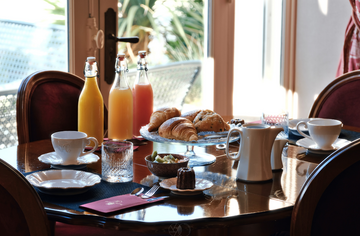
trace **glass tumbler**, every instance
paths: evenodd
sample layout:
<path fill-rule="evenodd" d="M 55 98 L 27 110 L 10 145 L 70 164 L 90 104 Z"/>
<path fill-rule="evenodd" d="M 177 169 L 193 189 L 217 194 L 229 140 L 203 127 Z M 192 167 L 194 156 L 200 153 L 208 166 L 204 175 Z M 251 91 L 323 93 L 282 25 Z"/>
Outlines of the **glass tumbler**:
<path fill-rule="evenodd" d="M 289 113 L 287 112 L 269 113 L 263 112 L 262 115 L 261 120 L 262 124 L 267 124 L 273 126 L 282 126 L 284 130 L 285 135 L 288 137 L 289 131 Z"/>
<path fill-rule="evenodd" d="M 102 179 L 108 182 L 116 183 L 119 182 L 128 182 L 132 181 L 133 177 L 133 143 L 126 141 L 113 140 L 109 139 L 109 140 L 103 142 L 102 147 Z"/>

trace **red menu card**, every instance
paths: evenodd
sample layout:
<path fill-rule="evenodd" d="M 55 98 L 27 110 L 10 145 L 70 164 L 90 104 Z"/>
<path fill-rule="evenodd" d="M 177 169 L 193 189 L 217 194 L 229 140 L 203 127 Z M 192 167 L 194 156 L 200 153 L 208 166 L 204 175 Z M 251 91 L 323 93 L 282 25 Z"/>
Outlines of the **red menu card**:
<path fill-rule="evenodd" d="M 126 195 L 121 195 L 108 198 L 89 203 L 81 205 L 80 206 L 80 207 L 89 209 L 104 213 L 107 213 L 117 211 L 135 206 L 147 204 L 163 200 L 163 198 L 158 199 L 154 200 L 148 199 L 143 199 L 140 197 L 128 194 L 124 194 Z"/>

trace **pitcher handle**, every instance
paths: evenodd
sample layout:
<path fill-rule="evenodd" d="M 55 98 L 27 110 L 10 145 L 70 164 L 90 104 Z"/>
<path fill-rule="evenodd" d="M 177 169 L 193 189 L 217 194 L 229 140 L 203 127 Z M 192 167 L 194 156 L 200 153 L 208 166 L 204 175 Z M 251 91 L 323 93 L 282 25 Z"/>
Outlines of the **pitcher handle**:
<path fill-rule="evenodd" d="M 243 142 L 240 142 L 239 149 L 238 154 L 237 152 L 235 159 L 234 157 L 229 155 L 229 142 L 231 135 L 234 131 L 238 132 L 240 134 L 240 138 L 241 140 L 242 132 L 239 128 L 235 127 L 231 129 L 228 134 L 226 144 L 226 154 L 229 159 L 234 160 L 238 160 L 240 159 L 241 151 L 240 153 L 241 147 L 241 143 Z"/>
<path fill-rule="evenodd" d="M 79 155 L 82 156 L 87 155 L 93 153 L 98 147 L 98 142 L 96 138 L 92 137 L 87 137 L 89 138 L 85 138 L 87 139 L 89 144 L 90 144 L 90 141 L 93 141 L 95 145 L 94 146 L 91 150 L 86 152 L 83 152 Z"/>
<path fill-rule="evenodd" d="M 308 135 L 307 135 L 301 131 L 299 126 L 302 124 L 304 124 L 305 128 L 308 128 L 307 123 L 305 121 L 301 121 L 297 123 L 296 128 L 299 133 L 303 136 L 312 140 L 312 138 Z"/>

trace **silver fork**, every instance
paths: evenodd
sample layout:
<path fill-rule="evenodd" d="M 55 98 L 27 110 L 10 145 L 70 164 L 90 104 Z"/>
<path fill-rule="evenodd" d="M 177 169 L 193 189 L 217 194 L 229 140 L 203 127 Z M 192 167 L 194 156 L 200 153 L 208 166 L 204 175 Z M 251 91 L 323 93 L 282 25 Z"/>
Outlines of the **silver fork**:
<path fill-rule="evenodd" d="M 153 196 L 160 187 L 159 183 L 155 183 L 150 190 L 145 193 L 142 195 L 141 194 L 141 198 L 149 198 Z"/>

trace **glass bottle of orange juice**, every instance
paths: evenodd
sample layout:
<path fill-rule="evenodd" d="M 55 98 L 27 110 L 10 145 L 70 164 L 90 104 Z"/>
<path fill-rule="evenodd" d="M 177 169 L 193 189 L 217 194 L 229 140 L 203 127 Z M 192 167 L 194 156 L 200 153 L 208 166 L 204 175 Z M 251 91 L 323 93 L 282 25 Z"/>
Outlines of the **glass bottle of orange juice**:
<path fill-rule="evenodd" d="M 96 57 L 88 57 L 85 63 L 84 73 L 85 77 L 85 83 L 79 98 L 78 107 L 78 131 L 84 132 L 90 137 L 95 137 L 98 141 L 100 147 L 103 141 L 104 129 L 104 109 L 103 98 L 98 86 L 97 78 L 98 76 L 98 70 L 96 61 Z M 92 143 L 88 146 L 93 146 L 94 144 Z"/>
<path fill-rule="evenodd" d="M 120 139 L 118 140 L 131 139 L 133 136 L 133 97 L 132 92 L 127 83 L 127 73 L 128 71 L 127 64 L 124 53 L 119 53 L 116 60 L 115 67 L 115 79 L 109 94 L 109 103 L 108 126 L 108 137 L 111 139 Z"/>
<path fill-rule="evenodd" d="M 153 92 L 152 87 L 148 79 L 147 70 L 146 51 L 138 51 L 137 73 L 136 78 L 133 88 L 133 131 L 134 135 L 139 136 L 140 134 L 140 128 L 145 125 L 149 123 L 150 117 L 153 112 Z"/>

